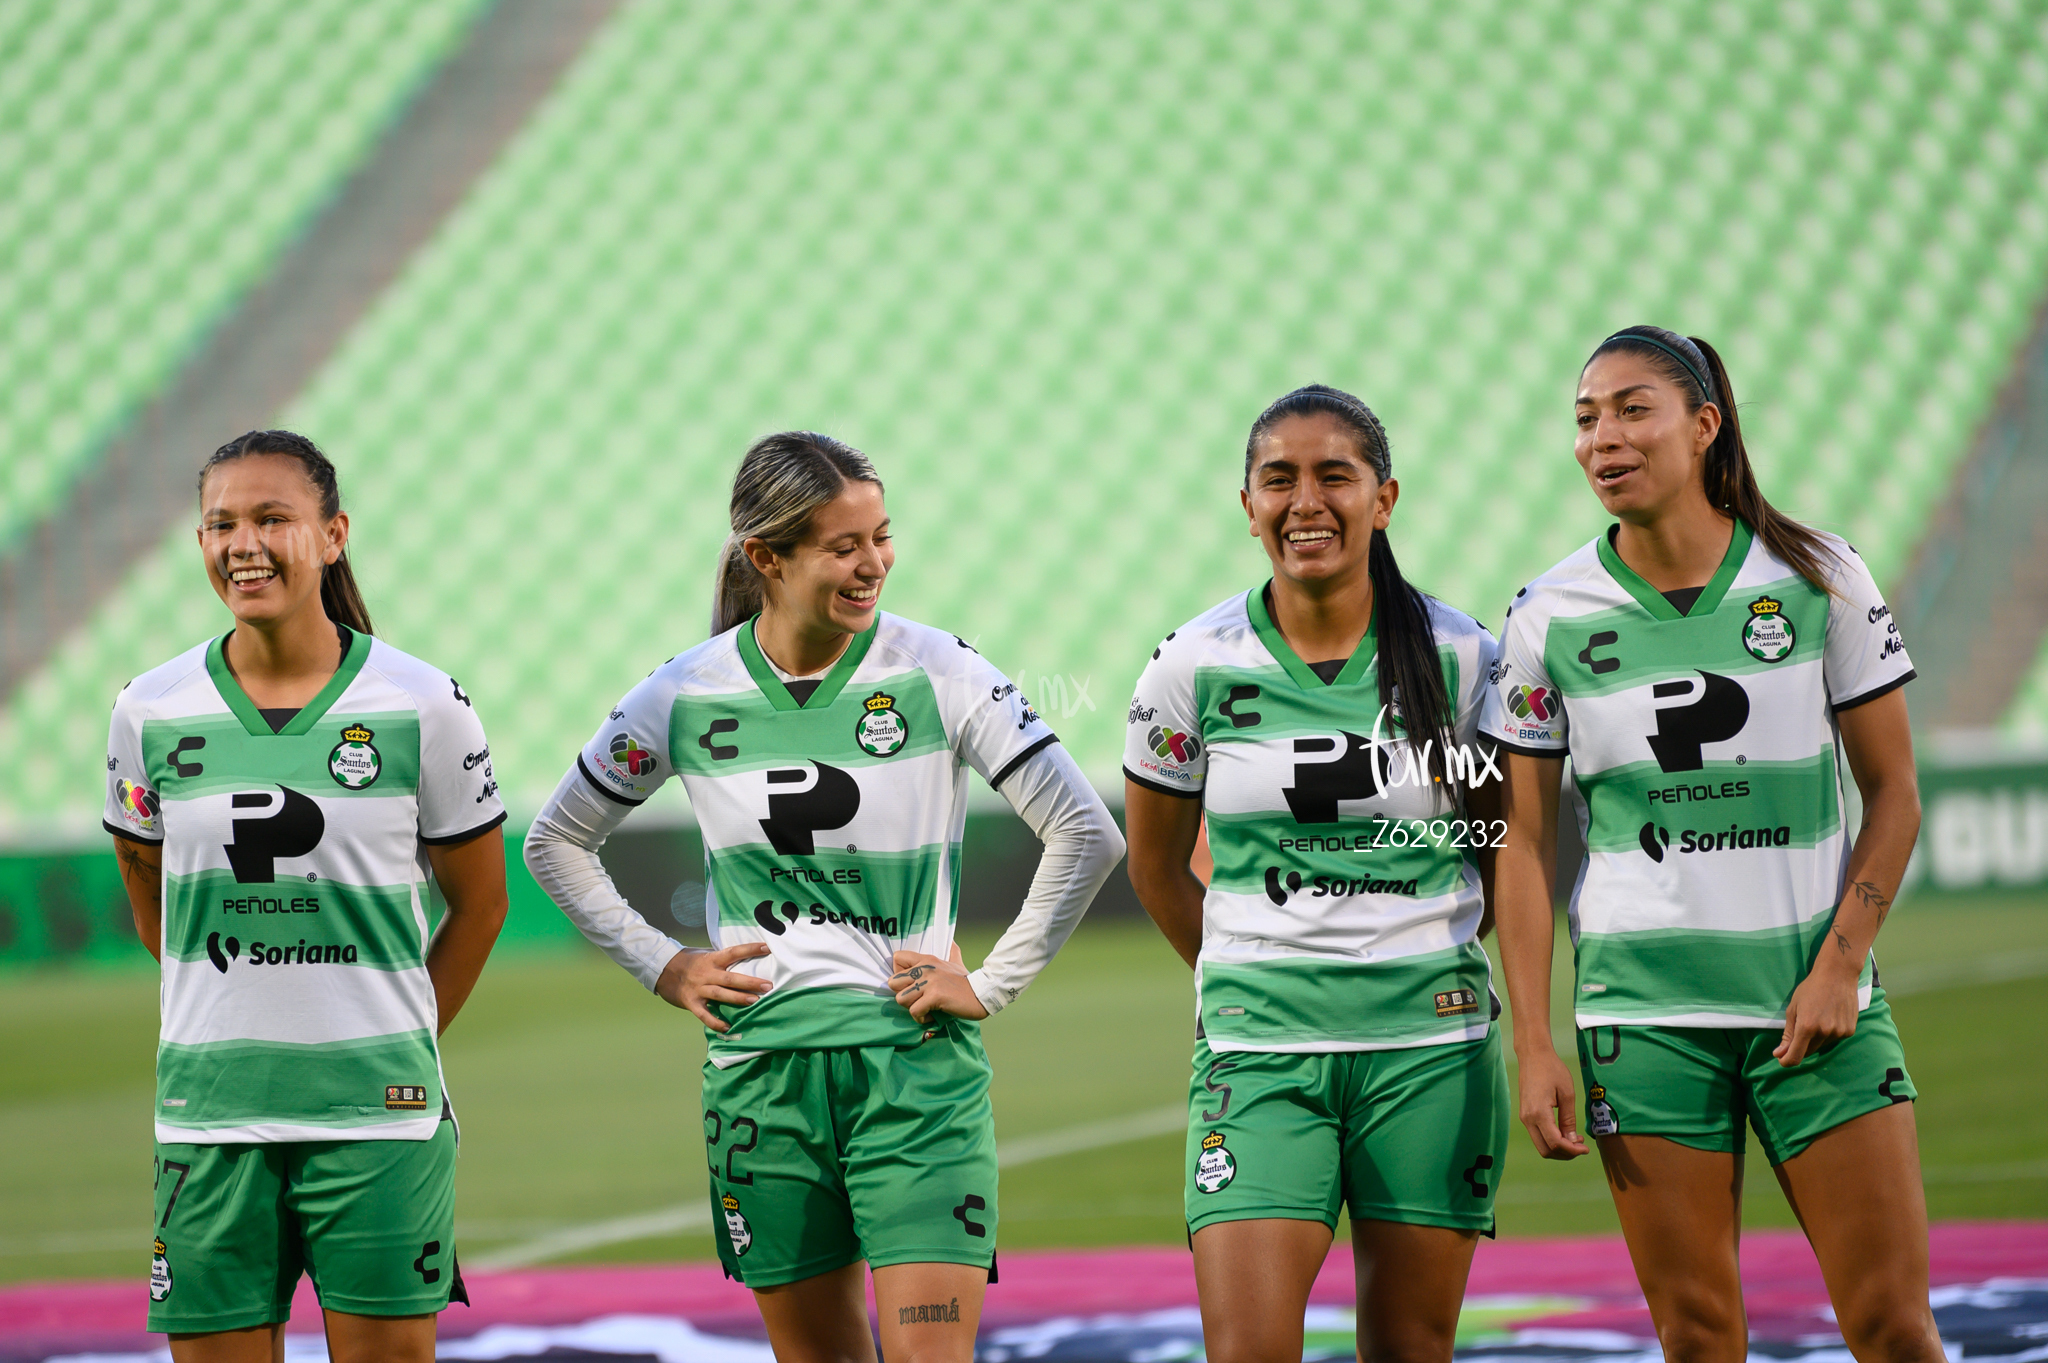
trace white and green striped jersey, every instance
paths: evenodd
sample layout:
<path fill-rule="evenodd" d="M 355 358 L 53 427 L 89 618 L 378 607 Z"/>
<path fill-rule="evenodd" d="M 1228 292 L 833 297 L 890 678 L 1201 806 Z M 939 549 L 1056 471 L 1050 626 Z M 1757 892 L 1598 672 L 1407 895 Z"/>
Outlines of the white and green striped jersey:
<path fill-rule="evenodd" d="M 219 638 L 134 679 L 115 701 L 109 744 L 105 822 L 110 833 L 163 846 L 162 1017 L 157 1064 L 156 1139 L 189 1143 L 430 1138 L 444 1110 L 435 996 L 427 971 L 429 866 L 423 844 L 465 842 L 504 821 L 484 732 L 465 693 L 449 676 L 369 635 L 346 632 L 343 664 L 319 694 L 276 732 L 228 671 Z"/>
<path fill-rule="evenodd" d="M 969 767 L 993 785 L 1056 738 L 1013 684 L 969 646 L 952 635 L 882 612 L 819 682 L 784 682 L 758 647 L 751 620 L 667 661 L 621 700 L 578 758 L 582 775 L 604 796 L 627 805 L 643 803 L 672 775 L 680 776 L 698 821 L 707 861 L 706 923 L 714 948 L 761 940 L 771 953 L 733 967 L 769 980 L 773 988 L 751 1006 L 724 1011 L 732 1030 L 708 1036 L 713 1061 L 768 1050 L 912 1044 L 924 1030 L 886 987 L 898 949 L 946 957 L 953 945 Z"/>
<path fill-rule="evenodd" d="M 1516 752 L 1568 757 L 1587 853 L 1570 901 L 1577 956 L 1576 1016 L 1580 1026 L 1647 1024 L 1704 1027 L 1761 1027 L 1781 1022 L 1789 995 L 1804 977 L 1835 910 L 1848 862 L 1835 714 L 1901 687 L 1914 673 L 1888 609 L 1861 558 L 1832 536 L 1834 597 L 1810 585 L 1738 520 L 1723 564 L 1684 611 L 1623 564 L 1608 531 L 1519 592 L 1508 613 L 1482 730 Z M 1867 961 L 1859 989 L 1868 1003 L 1872 972 Z"/>
<path fill-rule="evenodd" d="M 1471 849 L 1497 832 L 1468 822 L 1380 706 L 1375 628 L 1330 682 L 1300 659 L 1273 625 L 1262 588 L 1232 597 L 1169 635 L 1144 670 L 1129 710 L 1124 767 L 1131 781 L 1164 793 L 1202 800 L 1214 862 L 1196 971 L 1199 1027 L 1214 1051 L 1325 1052 L 1416 1047 L 1483 1038 L 1493 1016 L 1488 963 L 1475 938 L 1485 904 Z M 1470 753 L 1494 638 L 1471 618 L 1431 600 L 1432 622 L 1455 719 L 1453 739 Z"/>

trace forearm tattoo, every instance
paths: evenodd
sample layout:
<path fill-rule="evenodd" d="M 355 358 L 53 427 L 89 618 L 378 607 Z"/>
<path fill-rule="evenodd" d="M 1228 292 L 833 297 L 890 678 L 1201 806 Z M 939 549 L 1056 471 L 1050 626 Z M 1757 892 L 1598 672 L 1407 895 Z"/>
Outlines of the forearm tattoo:
<path fill-rule="evenodd" d="M 1880 889 L 1874 882 L 1866 881 L 1851 882 L 1850 890 L 1867 906 L 1875 910 L 1878 926 L 1881 927 L 1893 902 L 1891 898 L 1883 894 Z"/>

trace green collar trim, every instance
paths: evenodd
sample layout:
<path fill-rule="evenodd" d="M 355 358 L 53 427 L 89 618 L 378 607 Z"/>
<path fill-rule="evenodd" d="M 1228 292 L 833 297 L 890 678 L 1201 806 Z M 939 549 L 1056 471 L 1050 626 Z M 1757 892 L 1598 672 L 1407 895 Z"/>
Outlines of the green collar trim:
<path fill-rule="evenodd" d="M 859 666 L 871 646 L 878 631 L 880 619 L 879 612 L 875 623 L 854 638 L 835 664 L 806 702 L 797 702 L 761 650 L 754 633 L 759 616 L 752 617 L 737 633 L 736 644 L 745 666 L 760 690 L 777 711 L 793 711 L 814 708 L 821 711 L 831 706 Z"/>
<path fill-rule="evenodd" d="M 1356 684 L 1371 666 L 1376 656 L 1376 605 L 1366 632 L 1334 682 L 1325 683 L 1297 654 L 1273 621 L 1265 604 L 1265 593 L 1272 583 L 1268 583 L 1247 593 L 1246 609 L 1257 636 L 1300 688 L 1310 691 Z"/>
<path fill-rule="evenodd" d="M 251 737 L 298 737 L 312 730 L 362 670 L 371 649 L 371 636 L 339 626 L 348 640 L 340 665 L 321 690 L 282 729 L 274 732 L 227 665 L 224 650 L 227 634 L 209 643 L 205 664 L 216 689 Z"/>
<path fill-rule="evenodd" d="M 1597 550 L 1600 561 L 1614 579 L 1657 621 L 1709 616 L 1716 611 L 1746 558 L 1753 541 L 1753 531 L 1739 518 L 1734 521 L 1734 529 L 1723 561 L 1688 612 L 1681 612 L 1663 595 L 1624 562 L 1612 542 L 1618 526 L 1612 527 L 1597 539 Z"/>

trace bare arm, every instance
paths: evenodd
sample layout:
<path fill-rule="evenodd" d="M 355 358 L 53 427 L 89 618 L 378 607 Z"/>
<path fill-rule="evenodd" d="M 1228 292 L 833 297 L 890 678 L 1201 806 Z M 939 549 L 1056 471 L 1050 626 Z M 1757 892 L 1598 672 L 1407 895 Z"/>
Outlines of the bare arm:
<path fill-rule="evenodd" d="M 1198 800 L 1164 794 L 1126 780 L 1126 833 L 1128 841 L 1128 873 L 1139 901 L 1179 955 L 1193 968 L 1201 946 L 1205 886 L 1192 872 L 1190 862 L 1201 827 L 1202 806 Z"/>
<path fill-rule="evenodd" d="M 1481 880 L 1484 907 L 1477 935 L 1481 940 L 1494 930 L 1496 921 L 1497 861 L 1498 844 L 1495 839 L 1502 808 L 1502 782 L 1496 781 L 1472 786 L 1466 791 L 1465 814 L 1474 847 L 1474 857 Z"/>
<path fill-rule="evenodd" d="M 1508 830 L 1496 856 L 1495 898 L 1499 949 L 1510 998 L 1518 1072 L 1520 1117 L 1541 1157 L 1570 1160 L 1587 1152 L 1576 1130 L 1575 1084 L 1556 1048 L 1550 1025 L 1550 976 L 1554 946 L 1555 847 L 1563 758 L 1541 758 L 1510 752 L 1500 802 Z"/>
<path fill-rule="evenodd" d="M 439 1032 L 444 1033 L 472 991 L 504 923 L 508 908 L 505 853 L 501 827 L 495 827 L 473 839 L 456 845 L 427 845 L 428 859 L 448 909 L 430 944 L 426 965 L 436 996 Z"/>
<path fill-rule="evenodd" d="M 163 872 L 161 846 L 115 835 L 113 840 L 122 882 L 130 902 L 134 922 L 140 940 L 155 958 L 161 960 Z"/>
<path fill-rule="evenodd" d="M 1851 854 L 1846 883 L 1832 924 L 1807 974 L 1788 1003 L 1784 1039 L 1773 1053 L 1785 1067 L 1798 1064 L 1821 1043 L 1853 1034 L 1857 1015 L 1857 978 L 1897 893 L 1920 828 L 1921 812 L 1905 697 L 1901 688 L 1838 715 L 1843 748 L 1864 803 L 1864 817 Z"/>

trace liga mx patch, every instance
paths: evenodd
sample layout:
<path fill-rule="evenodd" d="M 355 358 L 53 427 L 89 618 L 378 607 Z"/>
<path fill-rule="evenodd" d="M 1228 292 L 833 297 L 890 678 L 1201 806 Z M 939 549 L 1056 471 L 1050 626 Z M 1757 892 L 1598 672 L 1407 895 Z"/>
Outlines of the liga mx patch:
<path fill-rule="evenodd" d="M 389 1110 L 405 1110 L 424 1111 L 427 1106 L 427 1088 L 420 1085 L 387 1085 L 385 1095 L 385 1107 Z"/>
<path fill-rule="evenodd" d="M 1434 994 L 1434 1004 L 1436 1015 L 1441 1018 L 1476 1013 L 1478 1009 L 1477 992 L 1469 988 L 1459 988 Z"/>

